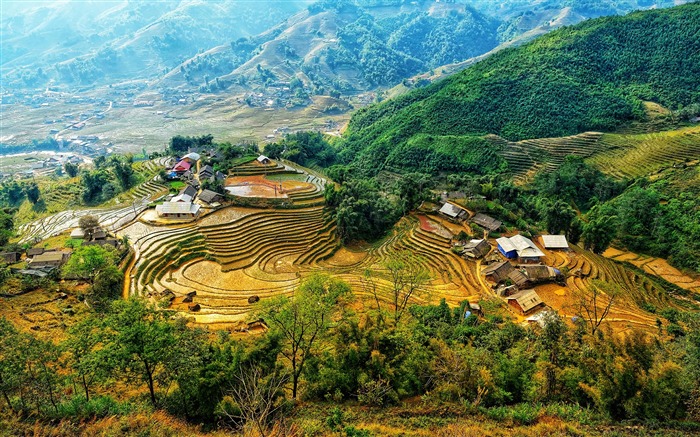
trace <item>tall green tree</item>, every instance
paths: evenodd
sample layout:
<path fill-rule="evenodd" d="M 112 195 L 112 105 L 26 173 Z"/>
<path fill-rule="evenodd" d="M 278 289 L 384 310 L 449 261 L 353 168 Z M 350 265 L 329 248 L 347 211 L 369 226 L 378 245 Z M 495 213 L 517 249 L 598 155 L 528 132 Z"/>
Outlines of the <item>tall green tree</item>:
<path fill-rule="evenodd" d="M 68 176 L 72 178 L 76 176 L 77 176 L 79 170 L 78 166 L 70 162 L 66 162 L 64 166 L 65 171 L 68 175 Z"/>
<path fill-rule="evenodd" d="M 94 317 L 89 317 L 82 320 L 68 329 L 68 337 L 62 344 L 63 350 L 69 353 L 69 365 L 75 373 L 84 392 L 86 400 L 90 401 L 90 387 L 94 382 L 103 378 L 107 375 L 107 366 L 101 348 L 103 338 L 100 320 Z"/>
<path fill-rule="evenodd" d="M 315 350 L 320 340 L 333 324 L 333 318 L 340 310 L 339 304 L 350 292 L 350 288 L 347 283 L 329 276 L 321 275 L 313 275 L 304 281 L 296 291 L 293 298 L 282 296 L 264 301 L 259 313 L 275 335 L 279 335 L 283 339 L 282 355 L 288 362 L 291 368 L 292 390 L 292 397 L 297 400 L 300 377 L 308 360 L 315 354 Z"/>
<path fill-rule="evenodd" d="M 617 224 L 618 216 L 606 205 L 598 205 L 592 209 L 588 215 L 588 222 L 584 224 L 583 228 L 582 237 L 584 241 L 585 248 L 599 254 L 604 252 L 615 238 L 617 234 Z"/>
<path fill-rule="evenodd" d="M 179 341 L 187 329 L 183 322 L 173 319 L 173 314 L 167 311 L 159 310 L 144 301 L 132 298 L 127 301 L 113 301 L 110 313 L 104 320 L 103 330 L 105 335 L 104 346 L 105 361 L 111 364 L 112 370 L 120 372 L 130 381 L 139 380 L 146 385 L 152 405 L 158 406 L 157 388 L 173 380 L 176 365 L 181 358 L 193 352 L 184 350 L 179 347 Z"/>
<path fill-rule="evenodd" d="M 32 182 L 32 183 L 27 184 L 24 189 L 28 200 L 33 204 L 37 203 L 40 197 L 41 193 L 39 188 L 37 184 Z"/>

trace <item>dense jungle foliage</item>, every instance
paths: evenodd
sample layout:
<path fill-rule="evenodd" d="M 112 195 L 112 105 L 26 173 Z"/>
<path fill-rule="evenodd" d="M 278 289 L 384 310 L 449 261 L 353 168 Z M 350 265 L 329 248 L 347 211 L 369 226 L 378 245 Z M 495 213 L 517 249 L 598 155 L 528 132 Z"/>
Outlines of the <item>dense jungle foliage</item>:
<path fill-rule="evenodd" d="M 385 168 L 395 149 L 419 147 L 423 142 L 414 139 L 420 135 L 459 136 L 492 133 L 511 140 L 563 136 L 590 130 L 611 130 L 628 121 L 644 118 L 642 101 L 652 101 L 673 109 L 698 103 L 697 82 L 693 79 L 700 74 L 700 44 L 696 36 L 700 29 L 700 4 L 690 4 L 676 8 L 633 13 L 623 17 L 600 18 L 555 31 L 519 48 L 504 50 L 445 80 L 391 100 L 358 111 L 350 122 L 340 155 L 341 162 L 350 163 L 358 170 L 371 175 Z"/>

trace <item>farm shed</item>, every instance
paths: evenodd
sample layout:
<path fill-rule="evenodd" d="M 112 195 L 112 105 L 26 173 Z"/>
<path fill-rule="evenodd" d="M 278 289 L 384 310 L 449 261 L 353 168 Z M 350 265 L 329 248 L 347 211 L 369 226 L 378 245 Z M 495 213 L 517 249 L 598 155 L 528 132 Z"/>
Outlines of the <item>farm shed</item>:
<path fill-rule="evenodd" d="M 464 246 L 462 254 L 466 257 L 474 259 L 482 258 L 484 256 L 490 251 L 491 247 L 487 241 L 483 239 L 472 239 Z"/>
<path fill-rule="evenodd" d="M 497 230 L 502 226 L 502 222 L 484 214 L 478 213 L 470 220 L 473 222 L 487 230 L 492 232 Z"/>
<path fill-rule="evenodd" d="M 157 205 L 155 209 L 159 217 L 171 219 L 182 219 L 195 218 L 199 215 L 200 205 L 194 204 L 190 202 L 167 202 L 160 205 Z"/>
<path fill-rule="evenodd" d="M 107 236 L 106 232 L 103 229 L 99 228 L 95 228 L 92 235 L 92 240 L 105 240 Z"/>
<path fill-rule="evenodd" d="M 486 278 L 492 281 L 497 283 L 502 281 L 508 278 L 509 273 L 514 270 L 513 266 L 508 261 L 504 261 L 498 263 L 492 264 L 485 268 L 482 272 Z"/>
<path fill-rule="evenodd" d="M 22 255 L 18 252 L 2 252 L 4 253 L 0 253 L 0 260 L 8 264 L 13 264 L 19 261 L 21 256 Z"/>
<path fill-rule="evenodd" d="M 266 165 L 271 163 L 271 160 L 267 157 L 263 155 L 261 155 L 257 158 L 257 162 Z"/>
<path fill-rule="evenodd" d="M 76 228 L 72 230 L 70 234 L 70 238 L 75 239 L 81 239 L 85 238 L 85 231 L 81 228 Z"/>
<path fill-rule="evenodd" d="M 544 248 L 548 249 L 561 250 L 568 250 L 569 246 L 567 241 L 565 235 L 542 235 L 541 237 L 542 243 Z"/>
<path fill-rule="evenodd" d="M 467 211 L 463 208 L 456 205 L 452 203 L 446 202 L 439 211 L 440 214 L 446 217 L 451 220 L 460 220 L 464 218 L 464 217 L 468 215 Z"/>
<path fill-rule="evenodd" d="M 531 289 L 523 290 L 513 295 L 506 298 L 509 305 L 522 315 L 525 315 L 544 305 L 544 303 L 536 292 Z"/>
<path fill-rule="evenodd" d="M 215 192 L 214 191 L 205 189 L 206 190 L 203 190 L 199 196 L 200 200 L 209 204 L 217 202 L 220 202 L 224 200 L 224 196 L 222 194 Z"/>

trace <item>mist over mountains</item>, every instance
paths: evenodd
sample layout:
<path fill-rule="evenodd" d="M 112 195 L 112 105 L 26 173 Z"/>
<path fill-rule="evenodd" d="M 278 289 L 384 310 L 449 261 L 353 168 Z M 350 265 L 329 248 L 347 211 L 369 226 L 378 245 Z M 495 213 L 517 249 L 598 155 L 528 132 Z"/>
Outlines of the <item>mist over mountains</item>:
<path fill-rule="evenodd" d="M 5 5 L 0 28 L 3 40 L 1 51 L 3 83 L 6 88 L 92 87 L 134 80 L 147 80 L 155 87 L 192 88 L 201 92 L 243 92 L 297 79 L 299 104 L 303 103 L 307 94 L 329 95 L 354 93 L 394 85 L 409 77 L 443 65 L 458 62 L 484 54 L 504 43 L 598 16 L 625 13 L 634 9 L 673 6 L 674 0 L 516 0 L 501 2 L 473 0 L 467 2 L 401 1 L 235 1 L 207 2 L 191 0 L 176 2 L 81 2 L 69 1 Z"/>

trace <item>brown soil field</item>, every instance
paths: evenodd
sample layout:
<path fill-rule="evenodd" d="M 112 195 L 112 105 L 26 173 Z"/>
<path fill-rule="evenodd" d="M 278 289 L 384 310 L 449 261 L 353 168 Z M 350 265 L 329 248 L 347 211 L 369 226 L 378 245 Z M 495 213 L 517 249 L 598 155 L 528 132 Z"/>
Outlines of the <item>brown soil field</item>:
<path fill-rule="evenodd" d="M 240 176 L 236 176 L 227 178 L 225 184 L 226 190 L 234 195 L 244 197 L 283 198 L 288 197 L 287 193 L 296 191 L 307 190 L 312 190 L 314 186 L 305 182 L 292 180 L 276 181 L 272 181 L 268 179 L 263 175 Z"/>
<path fill-rule="evenodd" d="M 426 231 L 431 232 L 443 237 L 448 238 L 452 238 L 452 233 L 442 225 L 430 219 L 423 215 L 416 215 L 420 222 L 421 228 Z"/>

